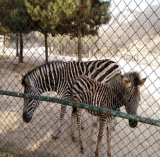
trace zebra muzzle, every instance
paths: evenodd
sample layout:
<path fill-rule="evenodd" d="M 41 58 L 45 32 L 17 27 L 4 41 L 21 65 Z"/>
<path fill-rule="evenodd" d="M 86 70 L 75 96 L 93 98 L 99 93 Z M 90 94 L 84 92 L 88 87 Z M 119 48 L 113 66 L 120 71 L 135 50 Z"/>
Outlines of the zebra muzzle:
<path fill-rule="evenodd" d="M 32 117 L 28 117 L 27 113 L 25 112 L 24 111 L 22 118 L 23 116 L 23 121 L 27 123 L 29 123 L 31 121 Z"/>
<path fill-rule="evenodd" d="M 137 127 L 138 122 L 137 121 L 129 120 L 129 125 L 132 129 L 133 128 Z"/>

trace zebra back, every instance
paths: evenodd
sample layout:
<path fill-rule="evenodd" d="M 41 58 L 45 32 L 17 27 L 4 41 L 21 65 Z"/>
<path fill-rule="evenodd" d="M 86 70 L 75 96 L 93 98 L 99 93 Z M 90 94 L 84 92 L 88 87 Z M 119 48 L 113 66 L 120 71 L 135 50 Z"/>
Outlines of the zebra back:
<path fill-rule="evenodd" d="M 140 89 L 139 87 L 143 85 L 146 79 L 147 78 L 141 79 L 139 73 L 135 72 L 131 72 L 123 75 L 119 74 L 117 74 L 113 77 L 109 83 L 105 83 L 105 84 L 101 83 L 89 78 L 86 76 L 81 76 L 76 80 L 72 89 L 71 99 L 80 102 L 93 105 L 96 106 L 108 108 L 115 110 L 119 110 L 124 105 L 128 113 L 136 114 L 137 108 L 139 106 L 140 96 Z M 98 113 L 93 111 L 87 111 L 90 113 L 96 116 L 98 115 Z"/>
<path fill-rule="evenodd" d="M 106 59 L 107 60 L 102 60 L 81 62 L 77 62 L 75 61 L 71 62 L 55 61 L 42 65 L 32 70 L 25 75 L 22 79 L 22 84 L 23 86 L 27 85 L 41 89 L 41 92 L 54 91 L 58 93 L 58 94 L 65 95 L 67 89 L 71 89 L 73 84 L 74 80 L 81 75 L 85 75 L 89 77 L 90 78 L 94 79 L 99 82 L 108 82 L 115 74 L 120 73 L 120 69 L 118 65 L 113 61 Z"/>
<path fill-rule="evenodd" d="M 104 107 L 112 109 L 118 109 L 121 107 L 119 106 L 114 106 L 113 103 L 116 99 L 116 96 L 121 97 L 123 97 L 122 94 L 124 92 L 124 88 L 121 89 L 121 93 L 120 91 L 118 95 L 118 90 L 116 89 L 120 89 L 122 87 L 121 76 L 118 74 L 112 78 L 111 82 L 113 82 L 117 86 L 113 86 L 113 83 L 112 84 L 112 86 L 110 86 L 110 83 L 101 83 L 89 78 L 85 76 L 80 76 L 74 83 L 74 85 L 72 89 L 71 99 L 75 101 L 93 105 L 93 106 Z M 96 116 L 100 115 L 99 112 L 91 111 L 93 110 L 88 110 L 89 113 Z"/>

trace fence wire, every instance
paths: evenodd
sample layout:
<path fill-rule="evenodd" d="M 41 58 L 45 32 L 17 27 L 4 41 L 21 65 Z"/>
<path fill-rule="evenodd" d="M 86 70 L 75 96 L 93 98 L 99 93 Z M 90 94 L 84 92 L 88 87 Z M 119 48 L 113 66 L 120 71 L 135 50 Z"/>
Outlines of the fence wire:
<path fill-rule="evenodd" d="M 135 114 L 130 114 L 118 111 L 100 107 L 82 103 L 70 100 L 68 100 L 60 98 L 45 96 L 34 95 L 25 93 L 21 93 L 17 92 L 9 91 L 0 90 L 0 94 L 2 95 L 6 95 L 15 97 L 26 98 L 43 101 L 51 102 L 56 103 L 60 103 L 67 106 L 67 105 L 71 106 L 80 107 L 84 109 L 89 110 L 97 111 L 103 113 L 110 114 L 114 116 L 123 118 L 132 120 L 136 120 L 136 121 L 157 126 L 160 126 L 160 120 L 150 119 L 152 118 L 146 118 L 141 116 L 133 115 Z"/>
<path fill-rule="evenodd" d="M 160 127 L 153 124 L 159 124 L 160 114 L 159 108 L 160 100 L 160 76 L 159 72 L 160 68 L 160 2 L 155 0 L 151 1 L 145 0 L 141 1 L 135 0 L 125 1 L 121 0 L 103 1 L 90 0 L 84 1 L 64 1 L 58 0 L 54 2 L 50 0 L 46 1 L 40 1 L 20 0 L 10 1 L 0 0 L 0 83 L 0 87 L 1 91 L 8 91 L 23 93 L 24 89 L 21 83 L 23 75 L 32 69 L 46 62 L 59 60 L 66 61 L 80 60 L 84 61 L 91 60 L 111 59 L 117 62 L 121 68 L 122 72 L 137 71 L 147 79 L 141 90 L 141 102 L 138 111 L 138 116 L 143 117 L 152 121 L 152 125 L 139 122 L 137 127 L 133 129 L 128 126 L 128 120 L 116 116 L 117 124 L 111 135 L 111 153 L 113 157 L 157 157 L 160 153 L 160 136 L 159 138 Z M 85 150 L 85 154 L 81 154 L 78 141 L 73 143 L 70 134 L 70 127 L 71 107 L 67 107 L 67 112 L 61 136 L 57 139 L 51 139 L 59 125 L 60 108 L 60 104 L 45 101 L 41 102 L 34 114 L 32 121 L 28 124 L 24 123 L 22 118 L 23 106 L 23 98 L 15 97 L 11 94 L 5 94 L 5 92 L 0 94 L 0 156 L 27 157 L 57 157 L 94 156 L 98 128 L 92 126 L 96 118 L 84 112 L 84 123 L 85 127 L 82 133 Z M 104 133 L 101 145 L 99 157 L 107 157 L 107 138 Z M 47 98 L 49 96 L 59 97 L 56 93 L 51 92 L 42 94 Z M 76 128 L 76 136 L 78 140 L 78 132 Z M 125 112 L 124 108 L 120 108 L 122 112 Z"/>

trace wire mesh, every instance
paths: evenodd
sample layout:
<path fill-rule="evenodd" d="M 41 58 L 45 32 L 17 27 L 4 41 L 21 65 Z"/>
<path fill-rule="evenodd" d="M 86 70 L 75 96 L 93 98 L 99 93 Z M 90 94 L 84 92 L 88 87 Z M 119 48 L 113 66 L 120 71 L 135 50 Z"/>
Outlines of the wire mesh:
<path fill-rule="evenodd" d="M 160 2 L 155 0 L 151 1 L 144 0 L 140 1 L 136 0 L 125 1 L 121 0 L 116 1 L 112 0 L 109 7 L 110 20 L 104 24 L 100 24 L 97 29 L 94 27 L 97 32 L 94 36 L 88 34 L 84 36 L 82 31 L 81 45 L 79 45 L 78 35 L 73 30 L 78 30 L 79 25 L 87 23 L 86 19 L 81 17 L 89 17 L 88 12 L 82 11 L 76 18 L 69 21 L 65 21 L 67 16 L 74 12 L 77 7 L 83 9 L 88 8 L 87 5 L 78 5 L 85 2 L 79 1 L 68 14 L 65 10 L 72 8 L 72 1 L 68 1 L 61 7 L 61 1 L 57 0 L 57 9 L 48 5 L 51 1 L 45 1 L 45 8 L 43 1 L 36 1 L 37 5 L 28 0 L 24 4 L 24 0 L 8 1 L 1 0 L 0 5 L 1 9 L 0 14 L 0 81 L 0 89 L 8 91 L 14 91 L 23 93 L 23 87 L 21 84 L 22 76 L 32 69 L 42 64 L 47 61 L 46 56 L 48 56 L 48 61 L 58 60 L 69 61 L 78 60 L 80 56 L 83 61 L 87 60 L 110 59 L 115 61 L 120 65 L 122 72 L 135 71 L 139 71 L 143 77 L 147 77 L 147 81 L 141 91 L 141 104 L 138 109 L 138 115 L 149 118 L 159 120 L 160 116 L 159 108 L 160 98 L 159 100 L 160 90 L 159 82 L 160 38 Z M 92 126 L 96 118 L 84 112 L 85 121 L 84 122 L 85 127 L 82 133 L 85 149 L 85 154 L 81 154 L 78 141 L 74 143 L 71 139 L 70 132 L 70 126 L 71 108 L 67 107 L 67 112 L 65 116 L 65 121 L 62 134 L 57 140 L 51 138 L 59 125 L 60 108 L 60 104 L 43 101 L 36 110 L 32 121 L 28 124 L 24 123 L 22 119 L 23 105 L 23 99 L 16 97 L 5 95 L 0 95 L 0 156 L 23 156 L 38 157 L 42 156 L 47 157 L 61 157 L 65 156 L 69 157 L 80 156 L 94 156 L 98 129 Z M 133 129 L 128 126 L 128 120 L 116 117 L 117 123 L 111 139 L 111 152 L 113 157 L 136 157 L 157 157 L 160 153 L 160 148 L 159 127 L 143 123 L 139 123 L 137 128 Z M 100 150 L 100 156 L 104 157 L 108 156 L 106 152 L 107 148 L 106 144 L 107 139 L 104 132 Z M 66 29 L 60 25 L 55 28 L 50 22 L 59 17 L 62 21 Z M 44 93 L 45 96 L 58 96 L 55 92 Z M 71 29 L 67 24 L 76 22 L 75 28 Z M 42 10 L 47 13 L 42 16 L 38 10 L 38 5 Z M 60 15 L 60 8 L 65 9 L 63 16 Z M 105 1 L 88 1 L 86 3 L 107 2 Z M 79 56 L 79 46 L 82 52 Z M 82 18 L 81 24 L 77 19 Z M 76 129 L 76 136 L 78 139 L 78 132 Z M 35 14 L 30 14 L 32 10 Z M 29 4 L 34 6 L 32 9 Z M 125 112 L 123 107 L 121 110 Z M 47 50 L 45 47 L 47 43 Z M 38 12 L 35 18 L 36 12 Z"/>

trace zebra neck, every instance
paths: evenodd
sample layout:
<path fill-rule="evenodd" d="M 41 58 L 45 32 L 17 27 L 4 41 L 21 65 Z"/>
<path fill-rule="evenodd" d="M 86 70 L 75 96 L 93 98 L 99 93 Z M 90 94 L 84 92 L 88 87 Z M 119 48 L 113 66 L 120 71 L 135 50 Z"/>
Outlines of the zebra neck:
<path fill-rule="evenodd" d="M 48 63 L 50 64 L 46 64 L 40 67 L 35 70 L 32 76 L 34 75 L 34 82 L 35 86 L 39 89 L 41 89 L 42 94 L 43 93 L 51 91 L 53 91 L 57 92 L 57 88 L 59 84 L 61 75 L 59 74 L 62 74 L 63 68 L 63 63 L 60 67 L 60 64 L 58 67 L 52 63 Z"/>
<path fill-rule="evenodd" d="M 110 105 L 108 104 L 109 106 L 113 106 L 111 108 L 115 110 L 119 109 L 120 107 L 124 106 L 125 103 L 124 102 L 125 88 L 121 81 L 120 82 L 121 78 L 120 80 L 118 75 L 118 77 L 116 76 L 117 77 L 113 79 L 110 83 L 105 85 L 106 86 L 105 91 L 106 91 L 104 95 L 105 99 L 104 97 L 106 103 L 111 103 Z M 114 105 L 115 104 L 117 105 Z"/>

